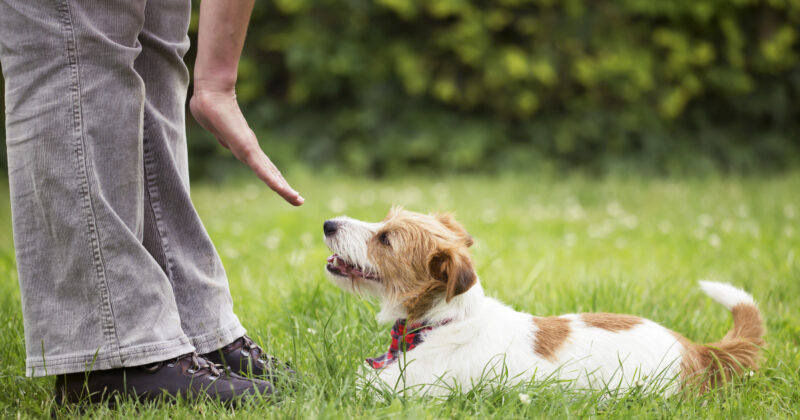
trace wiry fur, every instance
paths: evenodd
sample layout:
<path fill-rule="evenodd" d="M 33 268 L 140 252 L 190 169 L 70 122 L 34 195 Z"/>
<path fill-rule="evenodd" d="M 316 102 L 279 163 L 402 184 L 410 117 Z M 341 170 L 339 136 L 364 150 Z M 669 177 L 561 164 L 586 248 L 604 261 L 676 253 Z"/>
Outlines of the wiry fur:
<path fill-rule="evenodd" d="M 623 391 L 632 387 L 643 387 L 647 390 L 671 393 L 688 384 L 699 384 L 701 392 L 747 369 L 757 369 L 764 328 L 760 314 L 749 294 L 729 285 L 703 281 L 700 286 L 711 297 L 732 310 L 735 326 L 720 342 L 698 345 L 650 320 L 629 315 L 607 314 L 573 314 L 556 317 L 537 317 L 516 311 L 492 298 L 485 296 L 468 251 L 473 239 L 450 214 L 425 215 L 394 208 L 381 223 L 367 223 L 344 217 L 334 219 L 340 228 L 324 238 L 330 249 L 350 263 L 374 274 L 376 279 L 332 275 L 334 282 L 346 290 L 375 297 L 381 300 L 380 322 L 392 322 L 402 317 L 434 324 L 448 322 L 425 333 L 423 343 L 387 367 L 376 372 L 377 378 L 390 387 L 410 388 L 422 393 L 445 394 L 455 386 L 463 390 L 471 389 L 477 381 L 504 377 L 514 383 L 534 377 L 566 380 L 576 388 L 609 388 Z"/>

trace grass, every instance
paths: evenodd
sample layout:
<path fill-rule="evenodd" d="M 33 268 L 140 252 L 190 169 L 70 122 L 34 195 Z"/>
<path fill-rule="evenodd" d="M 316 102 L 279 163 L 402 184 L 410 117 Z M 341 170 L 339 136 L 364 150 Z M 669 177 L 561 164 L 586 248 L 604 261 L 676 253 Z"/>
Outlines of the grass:
<path fill-rule="evenodd" d="M 234 412 L 211 403 L 138 405 L 125 400 L 116 411 L 96 407 L 83 414 L 97 418 L 110 416 L 151 418 L 246 417 L 352 418 L 356 417 L 427 418 L 514 416 L 550 418 L 582 417 L 787 418 L 800 416 L 800 310 L 800 172 L 768 178 L 639 179 L 539 178 L 528 175 L 375 181 L 299 174 L 292 180 L 308 201 L 301 209 L 290 208 L 259 184 L 242 182 L 219 185 L 194 184 L 193 197 L 226 265 L 237 312 L 252 336 L 274 354 L 289 360 L 305 374 L 296 392 L 276 404 L 254 403 Z M 418 211 L 453 210 L 475 238 L 473 258 L 486 292 L 521 310 L 542 316 L 590 310 L 629 313 L 645 316 L 700 342 L 720 339 L 731 325 L 730 314 L 699 292 L 697 279 L 726 280 L 751 292 L 760 304 L 768 325 L 766 359 L 760 372 L 707 395 L 669 398 L 634 395 L 618 399 L 605 398 L 599 393 L 571 395 L 534 383 L 435 400 L 369 394 L 356 389 L 357 370 L 365 357 L 380 354 L 388 343 L 388 326 L 375 323 L 376 306 L 340 292 L 324 276 L 323 268 L 328 252 L 320 237 L 323 220 L 342 213 L 369 220 L 380 220 L 393 202 Z M 47 417 L 53 408 L 52 379 L 24 379 L 23 329 L 13 251 L 8 193 L 0 190 L 0 399 L 1 417 Z M 57 415 L 78 416 L 77 410 L 60 409 Z M 521 401 L 519 393 L 531 396 L 528 405 Z"/>

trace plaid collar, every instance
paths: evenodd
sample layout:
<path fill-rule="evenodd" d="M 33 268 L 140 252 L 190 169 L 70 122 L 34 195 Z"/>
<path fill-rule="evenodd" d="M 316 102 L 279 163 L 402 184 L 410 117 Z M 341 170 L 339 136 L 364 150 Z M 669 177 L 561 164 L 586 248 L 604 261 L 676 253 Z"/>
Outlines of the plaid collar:
<path fill-rule="evenodd" d="M 385 367 L 397 359 L 401 353 L 410 351 L 423 342 L 423 333 L 431 330 L 436 327 L 447 324 L 451 320 L 445 320 L 436 324 L 429 324 L 423 321 L 406 325 L 406 319 L 398 319 L 393 326 L 390 332 L 391 339 L 391 343 L 386 353 L 374 358 L 367 358 L 366 361 L 373 369 L 380 369 Z M 404 343 L 401 350 L 400 343 Z"/>

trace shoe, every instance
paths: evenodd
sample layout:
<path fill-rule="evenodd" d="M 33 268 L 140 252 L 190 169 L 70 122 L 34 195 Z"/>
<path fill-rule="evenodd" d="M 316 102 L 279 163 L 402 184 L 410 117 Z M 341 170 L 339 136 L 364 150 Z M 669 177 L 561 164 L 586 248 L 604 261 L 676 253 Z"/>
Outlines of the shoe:
<path fill-rule="evenodd" d="M 217 350 L 203 355 L 206 358 L 213 362 L 228 367 L 233 372 L 240 375 L 261 378 L 274 383 L 284 380 L 293 380 L 297 374 L 288 363 L 281 362 L 276 358 L 269 355 L 248 336 L 244 335 L 232 343 Z"/>
<path fill-rule="evenodd" d="M 249 398 L 258 394 L 266 396 L 273 394 L 272 384 L 262 380 L 244 378 L 228 371 L 195 353 L 190 353 L 169 361 L 140 366 L 60 375 L 56 377 L 55 391 L 56 401 L 59 405 L 89 402 L 95 404 L 106 400 L 113 402 L 110 397 L 115 394 L 132 397 L 140 401 L 152 401 L 164 397 L 193 399 L 201 397 L 206 397 L 226 403 L 230 403 Z"/>

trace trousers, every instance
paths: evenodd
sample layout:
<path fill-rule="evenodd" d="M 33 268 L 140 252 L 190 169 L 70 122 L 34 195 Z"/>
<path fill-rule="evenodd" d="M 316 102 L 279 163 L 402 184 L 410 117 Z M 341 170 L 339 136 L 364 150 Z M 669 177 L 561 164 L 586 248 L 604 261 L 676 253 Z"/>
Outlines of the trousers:
<path fill-rule="evenodd" d="M 206 354 L 232 342 L 246 333 L 234 311 L 227 278 L 220 259 L 191 201 L 184 116 L 189 77 L 183 58 L 189 47 L 188 30 L 191 14 L 191 0 L 0 0 L 0 62 L 5 83 L 6 136 L 13 231 L 25 330 L 27 376 L 40 376 L 141 365 L 168 359 L 193 351 Z"/>

